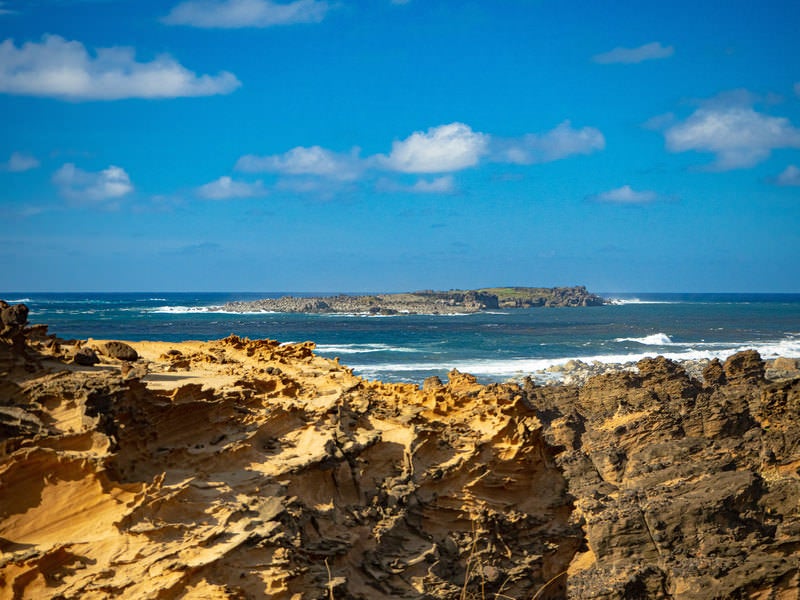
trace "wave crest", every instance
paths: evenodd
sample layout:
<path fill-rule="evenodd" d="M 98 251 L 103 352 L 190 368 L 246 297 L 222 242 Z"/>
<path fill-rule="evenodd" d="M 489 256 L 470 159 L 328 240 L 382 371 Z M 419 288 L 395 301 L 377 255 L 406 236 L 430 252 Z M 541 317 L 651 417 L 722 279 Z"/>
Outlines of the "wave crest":
<path fill-rule="evenodd" d="M 368 343 L 356 344 L 317 344 L 316 351 L 320 353 L 337 354 L 355 354 L 381 352 L 391 352 L 410 353 L 419 351 L 412 348 L 393 346 L 382 343 Z"/>
<path fill-rule="evenodd" d="M 667 335 L 663 333 L 656 333 L 647 336 L 639 337 L 616 338 L 614 342 L 633 342 L 645 345 L 669 345 L 673 344 L 672 339 Z"/>

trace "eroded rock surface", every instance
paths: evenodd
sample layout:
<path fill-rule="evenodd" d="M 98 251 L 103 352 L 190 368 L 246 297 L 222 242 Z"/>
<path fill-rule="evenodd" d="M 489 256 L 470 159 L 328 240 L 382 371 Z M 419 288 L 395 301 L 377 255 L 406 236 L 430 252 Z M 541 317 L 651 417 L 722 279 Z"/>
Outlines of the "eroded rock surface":
<path fill-rule="evenodd" d="M 285 345 L 269 340 L 226 339 L 207 343 L 128 343 L 139 357 L 132 363 L 99 355 L 99 364 L 72 362 L 82 343 L 65 342 L 9 317 L 0 347 L 0 598 L 515 598 L 798 598 L 800 541 L 800 378 L 768 382 L 759 356 L 748 352 L 708 368 L 708 378 L 691 379 L 681 367 L 662 358 L 641 361 L 636 372 L 605 373 L 580 386 L 478 385 L 474 377 L 453 371 L 446 383 L 430 380 L 422 387 L 364 381 L 336 361 L 316 357 L 312 343 Z"/>
<path fill-rule="evenodd" d="M 638 362 L 638 374 L 626 372 L 592 378 L 585 386 L 555 394 L 546 389 L 534 390 L 534 405 L 547 407 L 546 437 L 565 449 L 558 457 L 586 534 L 587 548 L 570 564 L 568 586 L 570 598 L 797 598 L 799 586 L 800 526 L 800 378 L 769 385 L 763 378 L 764 366 L 756 352 L 748 351 L 734 356 L 708 372 L 710 384 L 689 378 L 680 366 L 661 357 Z"/>

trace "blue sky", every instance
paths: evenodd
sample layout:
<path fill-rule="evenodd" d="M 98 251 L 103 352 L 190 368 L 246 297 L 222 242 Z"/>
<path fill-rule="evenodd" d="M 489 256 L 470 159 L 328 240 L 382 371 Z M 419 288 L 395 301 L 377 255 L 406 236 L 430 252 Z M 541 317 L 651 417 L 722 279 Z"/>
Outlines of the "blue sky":
<path fill-rule="evenodd" d="M 0 6 L 0 291 L 394 291 L 512 285 L 586 285 L 593 291 L 800 291 L 800 3 L 771 1 L 636 2 L 371 0 L 4 0 Z"/>

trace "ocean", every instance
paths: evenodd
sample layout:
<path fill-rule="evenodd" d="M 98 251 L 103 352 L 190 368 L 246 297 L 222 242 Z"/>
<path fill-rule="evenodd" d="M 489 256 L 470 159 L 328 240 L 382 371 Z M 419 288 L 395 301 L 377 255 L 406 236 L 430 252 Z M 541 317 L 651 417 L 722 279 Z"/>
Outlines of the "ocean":
<path fill-rule="evenodd" d="M 408 315 L 386 316 L 261 313 L 236 314 L 214 310 L 227 301 L 279 297 L 281 293 L 8 293 L 0 297 L 11 303 L 24 302 L 30 309 L 29 322 L 49 324 L 51 332 L 63 338 L 178 341 L 219 339 L 233 333 L 242 337 L 276 339 L 282 342 L 315 341 L 319 355 L 338 358 L 361 376 L 384 381 L 420 383 L 432 374 L 444 378 L 451 368 L 476 375 L 481 382 L 500 382 L 522 377 L 576 358 L 585 362 L 624 363 L 659 354 L 674 359 L 725 358 L 740 350 L 755 348 L 765 359 L 779 356 L 800 357 L 800 294 L 600 294 L 615 301 L 603 307 L 511 309 L 460 315 Z"/>

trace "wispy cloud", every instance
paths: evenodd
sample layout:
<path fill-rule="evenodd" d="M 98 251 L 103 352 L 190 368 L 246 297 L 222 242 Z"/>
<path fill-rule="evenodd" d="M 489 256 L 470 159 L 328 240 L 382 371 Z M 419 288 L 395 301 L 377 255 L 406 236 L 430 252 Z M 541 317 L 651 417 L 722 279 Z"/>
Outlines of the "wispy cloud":
<path fill-rule="evenodd" d="M 202 28 L 242 28 L 249 27 L 262 28 L 303 23 L 317 23 L 323 21 L 331 5 L 323 0 L 298 0 L 286 3 L 278 3 L 267 0 L 189 0 L 176 5 L 161 22 L 172 25 L 184 25 Z"/>
<path fill-rule="evenodd" d="M 0 170 L 3 170 L 11 172 L 24 172 L 38 167 L 41 163 L 35 157 L 29 154 L 20 152 L 13 152 L 7 162 L 0 164 Z"/>
<path fill-rule="evenodd" d="M 778 176 L 775 181 L 778 185 L 785 186 L 800 186 L 800 168 L 794 165 L 788 165 Z"/>
<path fill-rule="evenodd" d="M 232 73 L 222 72 L 215 76 L 205 75 L 198 76 L 184 67 L 168 55 L 161 55 L 149 62 L 136 62 L 134 49 L 126 47 L 99 48 L 92 57 L 83 44 L 77 41 L 68 41 L 58 35 L 44 35 L 41 43 L 29 42 L 17 48 L 12 38 L 5 40 L 0 46 L 0 93 L 57 98 L 74 101 L 99 100 L 116 100 L 126 98 L 145 98 L 150 99 L 216 95 L 231 93 L 241 85 Z"/>
<path fill-rule="evenodd" d="M 672 152 L 696 151 L 715 154 L 715 159 L 710 168 L 720 171 L 751 167 L 767 159 L 773 150 L 783 148 L 800 148 L 800 129 L 794 127 L 788 119 L 757 112 L 752 105 L 754 100 L 751 94 L 744 92 L 735 92 L 721 95 L 705 101 L 687 118 L 668 127 L 664 132 L 667 149 Z"/>
<path fill-rule="evenodd" d="M 216 180 L 201 186 L 197 190 L 197 195 L 203 198 L 214 200 L 225 200 L 229 199 L 258 197 L 266 195 L 267 191 L 261 181 L 251 183 L 240 181 L 236 181 L 226 175 Z"/>
<path fill-rule="evenodd" d="M 7 219 L 11 219 L 18 220 L 30 218 L 48 212 L 48 207 L 32 205 L 14 205 L 10 206 L 0 206 L 0 217 Z"/>
<path fill-rule="evenodd" d="M 593 56 L 592 60 L 599 64 L 632 64 L 639 63 L 650 60 L 662 59 L 670 57 L 674 54 L 674 46 L 664 46 L 658 42 L 653 42 L 634 48 L 617 47 L 610 51 Z"/>
<path fill-rule="evenodd" d="M 0 16 L 8 14 L 16 14 L 17 11 L 12 10 L 10 9 L 4 8 L 7 3 L 8 2 L 0 2 Z"/>
<path fill-rule="evenodd" d="M 677 119 L 675 114 L 671 112 L 667 112 L 669 113 L 659 114 L 648 119 L 641 125 L 646 129 L 657 131 L 661 131 L 666 129 L 676 123 Z"/>
<path fill-rule="evenodd" d="M 54 173 L 52 180 L 58 188 L 61 195 L 79 205 L 89 205 L 102 206 L 109 209 L 115 209 L 119 207 L 118 200 L 134 190 L 129 176 L 125 170 L 113 165 L 99 172 L 89 172 L 79 169 L 72 163 L 66 163 Z"/>
<path fill-rule="evenodd" d="M 495 140 L 493 144 L 494 148 L 493 156 L 496 161 L 517 164 L 529 164 L 549 162 L 580 154 L 589 154 L 605 148 L 605 139 L 603 135 L 598 129 L 591 127 L 586 127 L 579 129 L 574 129 L 568 119 L 552 130 L 542 134 L 528 134 L 516 139 Z"/>
<path fill-rule="evenodd" d="M 452 193 L 455 189 L 454 179 L 452 175 L 446 175 L 429 180 L 420 179 L 411 186 L 411 191 L 419 193 Z"/>
<path fill-rule="evenodd" d="M 475 166 L 489 150 L 489 136 L 472 130 L 469 126 L 462 123 L 456 123 L 429 128 L 426 132 L 418 131 L 403 140 L 393 142 L 389 156 L 378 156 L 374 158 L 384 169 L 407 173 L 429 173 L 452 172 Z"/>
<path fill-rule="evenodd" d="M 168 248 L 161 250 L 158 254 L 165 256 L 204 256 L 218 253 L 223 250 L 222 246 L 215 242 L 206 242 L 197 243 Z"/>
<path fill-rule="evenodd" d="M 282 154 L 261 156 L 253 155 L 242 156 L 236 163 L 235 170 L 252 173 L 261 172 L 268 172 L 289 175 L 309 175 L 345 181 L 357 179 L 366 167 L 359 157 L 359 151 L 356 147 L 346 154 L 334 152 L 318 146 L 296 147 Z"/>
<path fill-rule="evenodd" d="M 393 141 L 389 154 L 377 154 L 361 158 L 358 146 L 347 152 L 335 152 L 320 146 L 296 147 L 284 153 L 260 156 L 251 154 L 241 156 L 235 166 L 236 171 L 252 173 L 274 173 L 283 177 L 277 184 L 281 189 L 301 192 L 318 193 L 323 182 L 327 193 L 331 194 L 345 183 L 374 179 L 378 173 L 396 173 L 426 175 L 442 174 L 432 179 L 420 179 L 410 185 L 381 176 L 375 184 L 377 190 L 419 193 L 454 193 L 455 182 L 451 174 L 489 162 L 513 164 L 528 164 L 549 162 L 580 154 L 589 154 L 605 148 L 605 138 L 599 130 L 591 127 L 573 128 L 570 121 L 565 121 L 553 129 L 541 134 L 529 134 L 516 138 L 496 138 L 489 134 L 475 131 L 467 124 L 456 122 L 414 132 L 404 139 Z"/>
<path fill-rule="evenodd" d="M 652 191 L 637 191 L 633 189 L 628 185 L 624 186 L 590 196 L 589 199 L 597 202 L 608 203 L 633 205 L 638 204 L 646 204 L 655 201 L 658 197 L 656 193 Z"/>
<path fill-rule="evenodd" d="M 444 175 L 430 179 L 420 179 L 410 185 L 405 185 L 385 177 L 378 180 L 375 187 L 380 192 L 394 193 L 398 192 L 428 194 L 453 194 L 456 190 L 455 181 L 453 175 Z"/>

